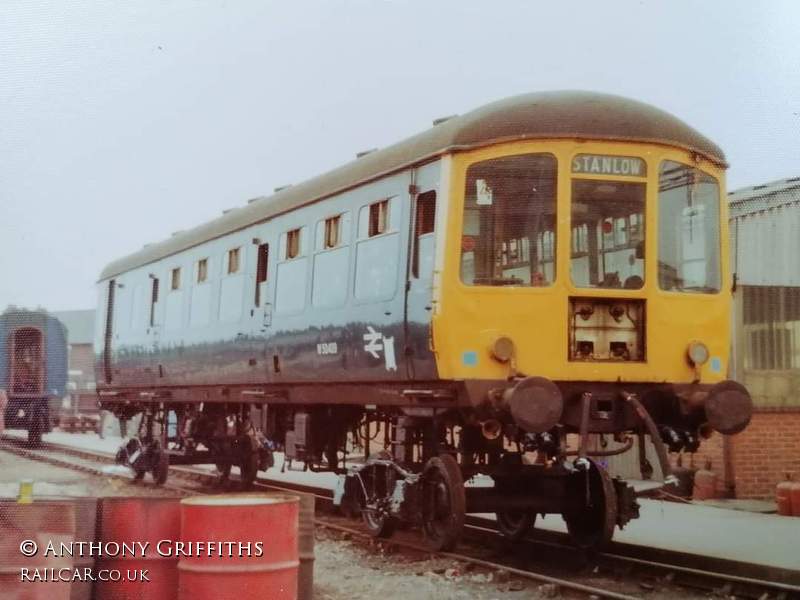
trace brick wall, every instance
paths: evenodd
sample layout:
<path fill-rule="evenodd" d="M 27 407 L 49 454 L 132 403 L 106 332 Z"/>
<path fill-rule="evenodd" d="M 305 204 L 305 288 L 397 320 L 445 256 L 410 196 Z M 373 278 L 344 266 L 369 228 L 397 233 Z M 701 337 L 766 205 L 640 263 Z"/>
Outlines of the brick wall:
<path fill-rule="evenodd" d="M 755 413 L 748 429 L 733 438 L 733 456 L 737 498 L 773 498 L 776 484 L 785 478 L 785 472 L 793 472 L 796 480 L 800 480 L 800 411 L 776 411 Z"/>
<path fill-rule="evenodd" d="M 773 499 L 776 484 L 785 478 L 785 473 L 790 472 L 794 474 L 794 479 L 800 482 L 800 411 L 778 411 L 766 412 L 762 410 L 755 413 L 748 428 L 741 433 L 731 437 L 732 460 L 735 477 L 735 498 Z M 704 468 L 707 459 L 711 461 L 712 469 L 717 475 L 717 496 L 726 497 L 723 448 L 723 436 L 715 432 L 709 439 L 704 441 L 700 449 L 694 456 L 683 455 L 684 467 Z M 674 455 L 671 462 L 676 462 Z"/>

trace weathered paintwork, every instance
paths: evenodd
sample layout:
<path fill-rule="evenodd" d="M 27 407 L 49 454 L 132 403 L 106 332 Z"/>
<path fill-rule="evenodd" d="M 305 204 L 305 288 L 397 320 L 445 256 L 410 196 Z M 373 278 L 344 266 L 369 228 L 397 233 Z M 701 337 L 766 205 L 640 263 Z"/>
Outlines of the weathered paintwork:
<path fill-rule="evenodd" d="M 32 417 L 38 414 L 46 415 L 49 404 L 58 404 L 66 392 L 68 356 L 66 329 L 59 320 L 43 311 L 38 311 L 19 309 L 8 309 L 0 315 L 0 389 L 6 389 L 9 401 L 6 410 L 5 425 L 9 428 L 28 428 Z M 19 394 L 15 393 L 9 380 L 11 373 L 11 338 L 19 328 L 33 328 L 41 332 L 43 347 L 43 373 L 41 394 Z"/>
<path fill-rule="evenodd" d="M 10 361 L 9 353 L 10 349 L 9 337 L 17 329 L 21 327 L 35 327 L 42 331 L 44 339 L 46 373 L 44 391 L 49 396 L 63 396 L 66 390 L 68 353 L 65 327 L 59 320 L 43 311 L 31 311 L 19 309 L 8 309 L 0 315 L 0 388 L 9 389 Z M 13 396 L 9 390 L 9 397 Z"/>
<path fill-rule="evenodd" d="M 106 329 L 106 310 L 96 311 L 99 389 L 283 384 L 309 382 L 402 384 L 409 381 L 504 382 L 515 373 L 543 376 L 557 382 L 632 382 L 652 385 L 700 383 L 709 385 L 725 379 L 728 361 L 728 318 L 730 306 L 725 205 L 721 202 L 723 291 L 715 294 L 690 294 L 661 291 L 657 286 L 658 172 L 663 159 L 693 165 L 717 179 L 724 199 L 724 170 L 721 152 L 700 152 L 680 136 L 624 136 L 626 141 L 612 141 L 601 111 L 594 110 L 594 127 L 603 134 L 547 139 L 541 133 L 510 141 L 503 124 L 493 145 L 486 132 L 477 148 L 467 144 L 431 162 L 389 174 L 316 202 L 304 203 L 292 195 L 296 208 L 284 213 L 258 201 L 248 208 L 252 224 L 225 234 L 219 222 L 207 237 L 198 229 L 190 247 L 157 259 L 146 251 L 107 268 L 100 283 L 100 307 L 106 307 L 110 286 L 115 286 L 111 329 Z M 459 279 L 459 263 L 466 168 L 475 161 L 528 152 L 549 152 L 557 158 L 557 233 L 555 282 L 548 287 L 466 286 Z M 571 161 L 581 154 L 634 157 L 647 168 L 637 179 L 646 185 L 646 272 L 641 290 L 576 288 L 570 277 L 570 184 L 575 177 L 615 181 L 615 175 L 571 173 Z M 573 362 L 567 356 L 569 297 L 638 298 L 646 301 L 647 360 L 639 362 Z M 424 275 L 411 277 L 409 256 L 414 193 L 437 192 L 435 231 L 424 243 Z M 316 262 L 329 253 L 315 244 L 325 217 L 343 214 L 345 236 L 339 274 L 315 272 Z M 365 235 L 364 211 L 371 203 L 386 199 L 391 203 L 388 231 L 372 239 Z M 270 243 L 268 278 L 261 291 L 262 304 L 254 305 L 257 246 Z M 516 353 L 514 365 L 493 360 L 488 347 L 500 335 L 512 338 Z M 706 342 L 713 360 L 695 370 L 686 359 L 686 346 L 692 339 Z M 314 306 L 325 293 L 314 286 L 333 286 L 340 297 L 342 279 L 347 287 L 339 306 Z M 286 231 L 300 228 L 300 257 L 289 260 L 285 255 Z M 234 274 L 224 273 L 227 250 L 241 247 L 241 270 Z M 196 263 L 206 257 L 209 262 L 208 282 L 195 283 Z M 160 280 L 160 295 L 149 319 L 152 278 Z M 512 109 L 518 120 L 536 113 L 525 101 Z M 613 101 L 608 122 L 618 122 L 627 105 Z M 182 268 L 180 289 L 168 291 L 171 270 Z M 479 384 L 468 398 L 485 398 L 486 384 Z M 386 339 L 393 340 L 393 359 L 385 352 Z M 371 277 L 378 292 L 364 295 Z M 162 254 L 178 241 L 160 246 Z M 592 126 L 579 118 L 578 129 Z M 654 131 L 665 125 L 655 119 Z M 120 273 L 120 263 L 132 268 Z M 600 95 L 589 103 L 603 103 Z"/>
<path fill-rule="evenodd" d="M 330 381 L 357 382 L 431 380 L 437 376 L 430 344 L 430 325 L 434 234 L 421 235 L 419 277 L 407 276 L 411 207 L 410 184 L 420 192 L 439 192 L 441 164 L 437 162 L 378 181 L 330 200 L 249 228 L 230 237 L 211 241 L 183 253 L 115 277 L 111 332 L 107 331 L 106 310 L 97 310 L 96 349 L 99 388 L 283 383 L 294 381 Z M 338 247 L 340 274 L 330 269 L 332 252 L 317 246 L 318 224 L 334 214 L 343 215 L 342 245 Z M 367 238 L 362 211 L 375 201 L 390 198 L 389 229 L 384 235 Z M 255 305 L 256 241 L 270 244 L 267 280 Z M 301 228 L 300 257 L 285 258 L 285 231 Z M 241 247 L 240 270 L 234 274 L 225 274 L 227 250 Z M 159 278 L 159 299 L 149 320 L 152 277 Z M 208 258 L 208 280 L 198 284 L 196 266 L 201 258 Z M 99 283 L 100 306 L 107 309 L 110 280 Z M 343 288 L 338 305 L 332 306 L 324 292 L 332 287 Z M 171 271 L 180 267 L 182 284 L 179 290 L 169 290 Z M 369 283 L 382 277 L 373 295 Z M 110 364 L 105 361 L 106 344 L 110 345 Z"/>
<path fill-rule="evenodd" d="M 698 377 L 704 384 L 726 380 L 730 342 L 731 280 L 729 270 L 727 211 L 725 203 L 724 171 L 709 161 L 694 158 L 685 151 L 659 145 L 624 142 L 595 142 L 568 140 L 507 143 L 453 156 L 447 235 L 456 239 L 443 242 L 442 274 L 435 292 L 433 331 L 439 374 L 444 379 L 504 379 L 508 374 L 508 365 L 491 359 L 489 346 L 497 336 L 509 336 L 516 345 L 516 369 L 527 374 L 543 375 L 555 381 L 606 381 L 690 383 Z M 558 159 L 556 269 L 555 281 L 550 286 L 467 286 L 459 278 L 460 246 L 457 239 L 462 229 L 465 172 L 470 164 L 480 160 L 529 152 L 549 152 Z M 646 234 L 644 285 L 639 289 L 578 287 L 571 279 L 571 182 L 575 179 L 618 181 L 618 176 L 574 174 L 569 171 L 573 157 L 584 153 L 640 157 L 647 162 L 646 177 L 631 178 L 646 184 L 645 228 Z M 661 290 L 658 284 L 658 176 L 660 163 L 666 159 L 693 166 L 713 176 L 720 183 L 721 285 L 719 293 L 685 293 Z M 646 304 L 647 359 L 641 362 L 595 361 L 577 362 L 568 360 L 568 306 L 570 297 L 643 299 Z M 712 358 L 697 371 L 686 359 L 686 348 L 692 340 L 702 340 L 708 347 Z M 477 359 L 465 365 L 464 352 L 475 352 Z"/>

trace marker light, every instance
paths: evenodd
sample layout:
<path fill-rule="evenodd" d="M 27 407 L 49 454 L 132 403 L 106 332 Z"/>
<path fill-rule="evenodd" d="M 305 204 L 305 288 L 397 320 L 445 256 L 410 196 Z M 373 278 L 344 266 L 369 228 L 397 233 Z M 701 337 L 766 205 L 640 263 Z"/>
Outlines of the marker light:
<path fill-rule="evenodd" d="M 699 341 L 693 341 L 688 346 L 687 351 L 687 355 L 690 361 L 693 365 L 700 366 L 704 364 L 709 360 L 710 354 L 706 345 Z"/>
<path fill-rule="evenodd" d="M 504 336 L 499 336 L 492 344 L 490 350 L 493 357 L 500 362 L 504 363 L 510 361 L 514 353 L 514 345 L 512 340 L 508 337 Z"/>

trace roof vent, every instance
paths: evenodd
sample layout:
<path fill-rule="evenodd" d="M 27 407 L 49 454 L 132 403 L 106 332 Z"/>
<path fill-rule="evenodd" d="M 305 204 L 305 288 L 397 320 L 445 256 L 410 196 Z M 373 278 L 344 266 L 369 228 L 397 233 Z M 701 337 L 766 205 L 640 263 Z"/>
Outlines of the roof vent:
<path fill-rule="evenodd" d="M 758 190 L 767 188 L 769 186 L 765 184 L 762 184 L 760 185 L 755 186 L 751 189 L 756 190 Z"/>
<path fill-rule="evenodd" d="M 143 250 L 145 248 L 147 248 L 153 245 L 153 243 L 147 243 L 142 246 Z"/>
<path fill-rule="evenodd" d="M 292 184 L 287 184 L 285 185 L 279 186 L 274 188 L 272 192 L 277 193 L 289 188 L 292 187 Z"/>
<path fill-rule="evenodd" d="M 235 207 L 233 208 L 224 209 L 222 212 L 223 215 L 227 214 L 235 210 Z"/>
<path fill-rule="evenodd" d="M 458 116 L 458 114 L 452 114 L 454 115 L 450 115 L 434 119 L 432 123 L 434 127 L 435 126 L 439 125 Z"/>
<path fill-rule="evenodd" d="M 361 158 L 378 150 L 378 148 L 372 148 L 367 150 L 361 151 L 356 154 L 357 159 Z"/>
<path fill-rule="evenodd" d="M 263 196 L 259 196 L 247 200 L 247 204 L 251 204 L 263 198 L 261 197 Z"/>
<path fill-rule="evenodd" d="M 800 177 L 794 177 L 785 180 L 786 183 L 792 183 L 800 181 Z"/>
<path fill-rule="evenodd" d="M 171 237 L 174 237 L 182 233 L 183 233 L 184 230 L 178 230 L 176 231 L 171 233 Z"/>

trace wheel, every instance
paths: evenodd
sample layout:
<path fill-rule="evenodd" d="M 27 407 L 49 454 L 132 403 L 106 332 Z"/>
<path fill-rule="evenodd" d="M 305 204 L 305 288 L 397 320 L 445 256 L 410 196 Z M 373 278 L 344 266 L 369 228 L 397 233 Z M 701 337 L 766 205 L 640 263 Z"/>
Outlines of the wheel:
<path fill-rule="evenodd" d="M 387 538 L 392 535 L 397 527 L 397 519 L 389 513 L 389 507 L 391 494 L 394 489 L 397 475 L 393 469 L 381 466 L 373 466 L 361 472 L 364 487 L 359 487 L 352 491 L 353 504 L 357 504 L 360 508 L 362 518 L 367 529 L 372 536 L 378 538 Z M 366 489 L 369 495 L 364 494 Z"/>
<path fill-rule="evenodd" d="M 568 484 L 568 498 L 575 501 L 576 508 L 565 512 L 562 515 L 573 543 L 580 548 L 593 551 L 601 548 L 611 540 L 617 520 L 617 498 L 613 483 L 606 471 L 590 461 L 590 467 L 588 471 L 570 475 L 571 480 Z M 586 502 L 587 491 L 587 477 L 588 479 L 588 506 Z"/>
<path fill-rule="evenodd" d="M 397 521 L 395 518 L 381 510 L 362 508 L 362 517 L 368 531 L 373 537 L 380 538 L 388 538 L 392 536 L 397 527 Z"/>
<path fill-rule="evenodd" d="M 429 544 L 434 551 L 452 550 L 459 541 L 464 526 L 466 502 L 463 478 L 459 466 L 454 458 L 448 453 L 429 459 L 425 466 L 422 479 L 422 515 L 423 529 Z"/>
<path fill-rule="evenodd" d="M 522 510 L 505 510 L 496 512 L 496 517 L 499 531 L 507 539 L 511 541 L 517 541 L 523 538 L 533 526 L 536 518 L 536 514 Z"/>
<path fill-rule="evenodd" d="M 162 485 L 167 481 L 169 466 L 169 458 L 166 452 L 160 449 L 155 451 L 154 464 L 152 471 L 153 479 L 157 485 Z"/>

